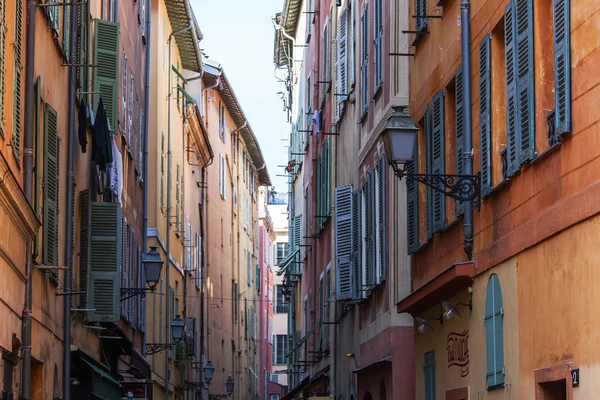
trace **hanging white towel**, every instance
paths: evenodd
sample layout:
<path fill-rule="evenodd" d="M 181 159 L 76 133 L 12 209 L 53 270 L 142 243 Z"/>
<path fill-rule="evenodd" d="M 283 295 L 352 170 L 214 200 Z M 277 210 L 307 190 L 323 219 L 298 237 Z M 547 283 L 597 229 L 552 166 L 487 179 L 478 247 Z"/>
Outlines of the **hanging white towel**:
<path fill-rule="evenodd" d="M 315 134 L 317 134 L 321 132 L 321 120 L 319 112 L 316 110 L 315 110 L 312 117 L 312 121 L 315 121 Z"/>
<path fill-rule="evenodd" d="M 112 153 L 113 159 L 111 171 L 110 189 L 117 197 L 117 201 L 121 204 L 122 200 L 123 182 L 123 166 L 121 153 L 120 153 L 114 140 L 112 140 Z"/>

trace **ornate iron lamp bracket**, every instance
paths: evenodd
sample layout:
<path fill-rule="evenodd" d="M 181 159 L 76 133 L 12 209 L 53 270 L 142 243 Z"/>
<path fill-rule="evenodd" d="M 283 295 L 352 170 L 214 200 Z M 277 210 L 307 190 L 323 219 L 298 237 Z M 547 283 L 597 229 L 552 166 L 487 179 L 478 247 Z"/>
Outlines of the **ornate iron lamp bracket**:
<path fill-rule="evenodd" d="M 146 354 L 149 355 L 155 354 L 163 351 L 171 347 L 177 345 L 173 343 L 147 343 L 146 346 Z"/>
<path fill-rule="evenodd" d="M 130 298 L 140 295 L 145 296 L 145 292 L 153 291 L 149 288 L 120 288 L 120 300 L 121 302 Z"/>

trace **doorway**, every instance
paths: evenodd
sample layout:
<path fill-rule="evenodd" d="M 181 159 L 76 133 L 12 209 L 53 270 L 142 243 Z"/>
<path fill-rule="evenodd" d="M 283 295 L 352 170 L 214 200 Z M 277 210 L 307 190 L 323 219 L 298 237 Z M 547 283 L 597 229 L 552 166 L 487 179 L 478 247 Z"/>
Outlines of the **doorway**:
<path fill-rule="evenodd" d="M 446 400 L 468 400 L 469 398 L 469 388 L 467 387 L 462 387 L 464 388 L 455 389 L 447 391 L 446 392 Z"/>
<path fill-rule="evenodd" d="M 538 397 L 537 400 L 567 400 L 567 390 L 566 379 L 560 379 L 562 380 L 553 381 L 538 383 L 540 389 L 539 391 L 541 396 Z"/>

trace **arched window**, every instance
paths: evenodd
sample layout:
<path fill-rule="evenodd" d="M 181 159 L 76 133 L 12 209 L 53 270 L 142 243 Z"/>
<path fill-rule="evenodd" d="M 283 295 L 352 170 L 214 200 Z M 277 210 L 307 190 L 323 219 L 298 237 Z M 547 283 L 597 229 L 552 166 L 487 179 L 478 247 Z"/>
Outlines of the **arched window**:
<path fill-rule="evenodd" d="M 496 274 L 492 274 L 488 283 L 486 301 L 486 308 L 484 320 L 486 331 L 487 369 L 486 376 L 488 387 L 503 386 L 505 373 L 504 366 L 504 356 L 503 319 L 504 311 L 502 301 L 502 294 L 499 279 Z"/>

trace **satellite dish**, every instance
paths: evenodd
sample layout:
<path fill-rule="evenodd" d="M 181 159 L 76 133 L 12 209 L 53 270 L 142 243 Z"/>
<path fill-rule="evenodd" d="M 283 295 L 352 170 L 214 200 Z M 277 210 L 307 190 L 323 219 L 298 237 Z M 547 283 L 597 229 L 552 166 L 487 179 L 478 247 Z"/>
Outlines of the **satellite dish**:
<path fill-rule="evenodd" d="M 434 330 L 431 324 L 425 319 L 416 317 L 415 319 L 419 324 L 418 331 L 419 333 L 423 333 L 428 330 L 434 331 L 432 330 Z"/>
<path fill-rule="evenodd" d="M 453 318 L 460 319 L 461 315 L 457 307 L 457 306 L 452 303 L 447 301 L 443 301 L 442 304 L 443 309 L 445 310 L 444 315 L 445 320 L 449 320 Z"/>

